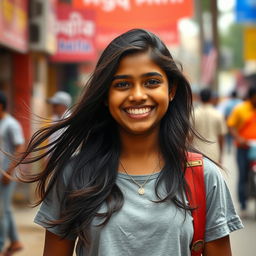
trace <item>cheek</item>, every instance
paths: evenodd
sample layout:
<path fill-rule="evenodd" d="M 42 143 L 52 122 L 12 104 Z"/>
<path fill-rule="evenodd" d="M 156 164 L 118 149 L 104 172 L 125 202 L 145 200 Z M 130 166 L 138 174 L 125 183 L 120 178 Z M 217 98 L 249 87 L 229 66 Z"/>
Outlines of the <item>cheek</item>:
<path fill-rule="evenodd" d="M 164 117 L 168 110 L 170 104 L 169 97 L 167 97 L 162 100 L 160 111 L 159 114 L 159 119 L 162 119 Z"/>
<path fill-rule="evenodd" d="M 113 115 L 114 119 L 116 119 L 117 113 L 120 111 L 118 98 L 114 97 L 109 97 L 106 105 L 107 105 L 108 108 L 111 115 L 112 117 Z"/>
<path fill-rule="evenodd" d="M 162 97 L 161 101 L 160 105 L 161 103 L 162 108 L 167 110 L 168 107 L 170 103 L 170 99 L 168 94 L 166 93 L 164 93 Z"/>

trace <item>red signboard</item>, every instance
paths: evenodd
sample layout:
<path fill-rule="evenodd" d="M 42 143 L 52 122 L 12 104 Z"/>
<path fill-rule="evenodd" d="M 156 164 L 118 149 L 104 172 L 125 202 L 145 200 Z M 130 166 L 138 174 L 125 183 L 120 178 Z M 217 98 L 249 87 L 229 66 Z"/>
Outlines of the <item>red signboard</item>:
<path fill-rule="evenodd" d="M 82 62 L 90 60 L 94 60 L 97 56 L 95 46 L 95 36 L 96 30 L 94 10 L 84 10 L 72 8 L 70 5 L 63 4 L 59 4 L 57 8 L 57 12 L 55 29 L 57 38 L 57 50 L 56 54 L 51 57 L 51 61 L 62 62 Z"/>
<path fill-rule="evenodd" d="M 10 48 L 16 49 L 21 52 L 26 52 L 28 49 L 28 0 L 1 0 L 0 3 L 0 43 Z"/>
<path fill-rule="evenodd" d="M 179 36 L 177 27 L 177 23 L 176 23 L 164 28 L 154 29 L 150 29 L 150 31 L 154 33 L 167 45 L 177 45 L 179 42 Z M 96 44 L 97 48 L 101 50 L 105 48 L 114 38 L 126 31 L 127 30 L 122 30 L 102 28 L 98 28 L 97 30 L 96 37 Z"/>
<path fill-rule="evenodd" d="M 157 29 L 161 27 L 165 27 L 171 24 L 175 23 L 181 18 L 187 16 L 191 16 L 193 13 L 193 0 L 73 0 L 73 6 L 77 8 L 88 9 L 94 9 L 96 13 L 96 18 L 97 26 L 105 28 L 126 30 L 132 28 L 144 28 Z"/>

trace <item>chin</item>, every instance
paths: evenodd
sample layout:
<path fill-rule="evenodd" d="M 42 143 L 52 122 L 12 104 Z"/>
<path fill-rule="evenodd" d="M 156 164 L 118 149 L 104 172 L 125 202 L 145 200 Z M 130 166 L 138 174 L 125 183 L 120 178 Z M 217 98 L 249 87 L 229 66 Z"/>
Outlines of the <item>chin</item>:
<path fill-rule="evenodd" d="M 130 134 L 133 135 L 137 136 L 144 135 L 148 135 L 154 133 L 157 129 L 154 127 L 149 127 L 151 128 L 146 128 L 130 129 L 126 129 L 125 131 Z"/>

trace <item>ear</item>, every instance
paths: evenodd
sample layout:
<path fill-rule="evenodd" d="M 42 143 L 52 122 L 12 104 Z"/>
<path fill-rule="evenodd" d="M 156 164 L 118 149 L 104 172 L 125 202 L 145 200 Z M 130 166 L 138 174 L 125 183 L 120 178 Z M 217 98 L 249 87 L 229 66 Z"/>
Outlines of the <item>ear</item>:
<path fill-rule="evenodd" d="M 171 88 L 169 92 L 169 101 L 171 102 L 175 96 L 177 87 L 176 83 L 175 85 L 174 83 L 171 87 Z"/>

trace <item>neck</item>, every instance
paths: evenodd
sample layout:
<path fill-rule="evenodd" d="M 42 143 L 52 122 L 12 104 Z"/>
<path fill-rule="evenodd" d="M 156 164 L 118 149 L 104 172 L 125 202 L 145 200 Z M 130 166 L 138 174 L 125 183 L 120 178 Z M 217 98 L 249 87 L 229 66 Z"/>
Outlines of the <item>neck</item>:
<path fill-rule="evenodd" d="M 131 157 L 135 156 L 139 157 L 148 156 L 157 152 L 159 152 L 158 132 L 153 132 L 149 134 L 137 135 L 135 135 L 127 133 L 123 134 L 120 134 L 121 143 L 122 147 L 121 155 L 125 157 Z"/>
<path fill-rule="evenodd" d="M 163 164 L 162 155 L 161 157 L 158 139 L 158 131 L 155 131 L 152 133 L 140 135 L 136 135 L 125 133 L 120 132 L 121 144 L 122 146 L 120 159 L 125 168 L 129 174 L 133 174 L 137 175 L 144 174 L 150 174 L 154 171 L 160 171 L 161 167 Z M 118 169 L 122 172 L 124 171 L 121 165 Z"/>

